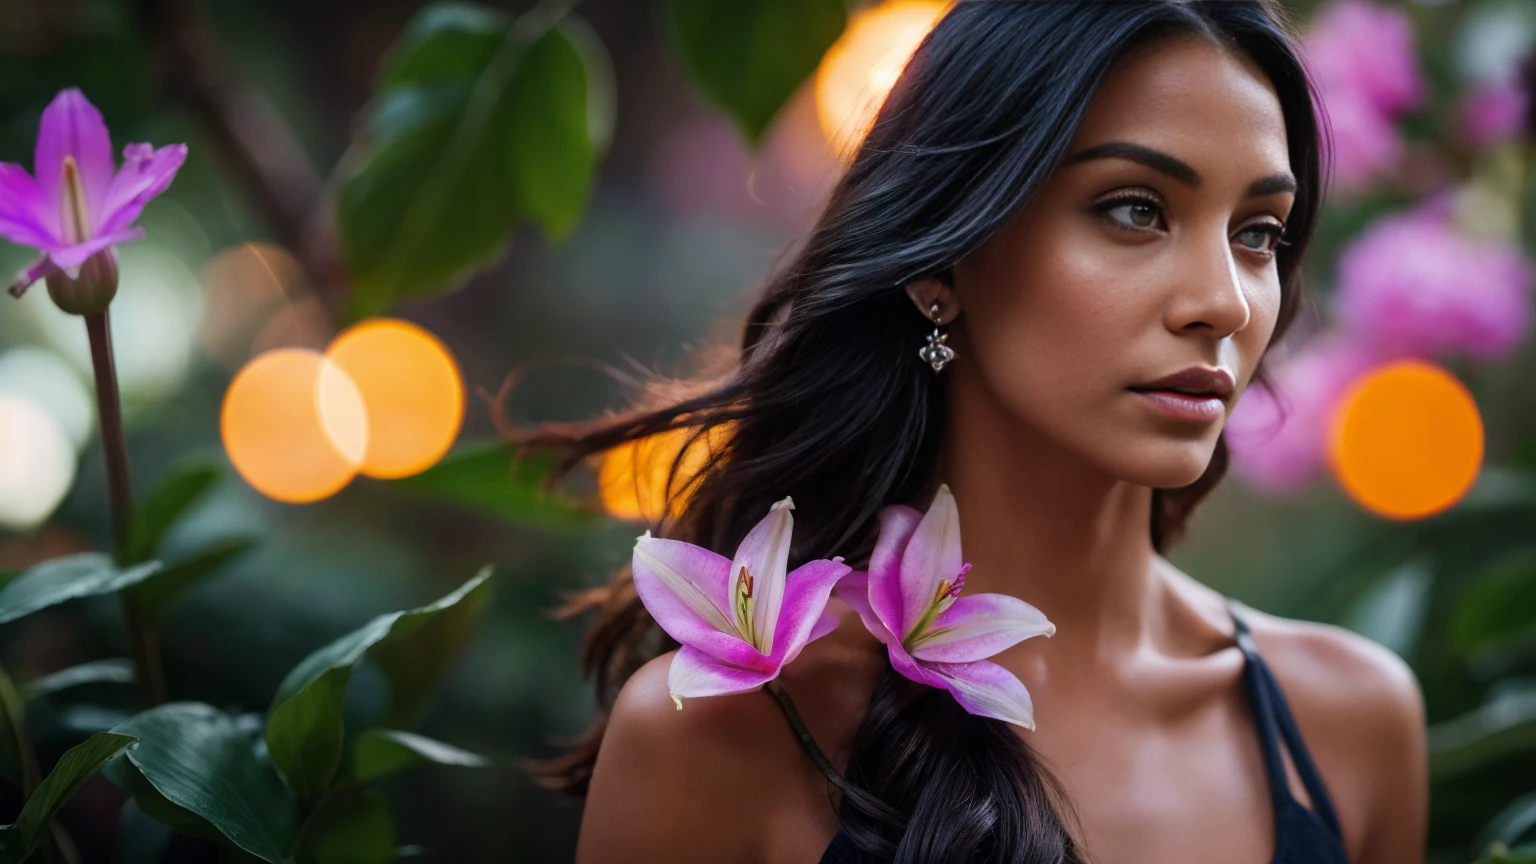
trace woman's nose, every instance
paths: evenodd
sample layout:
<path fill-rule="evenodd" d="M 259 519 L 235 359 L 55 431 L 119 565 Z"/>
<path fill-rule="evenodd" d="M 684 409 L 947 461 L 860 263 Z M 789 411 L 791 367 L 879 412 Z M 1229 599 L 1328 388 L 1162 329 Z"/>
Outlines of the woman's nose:
<path fill-rule="evenodd" d="M 1191 244 L 1189 259 L 1183 271 L 1185 275 L 1168 305 L 1166 313 L 1168 328 L 1179 335 L 1192 330 L 1205 330 L 1219 339 L 1234 335 L 1249 323 L 1250 309 L 1243 279 L 1229 241 L 1224 232 L 1218 238 Z"/>

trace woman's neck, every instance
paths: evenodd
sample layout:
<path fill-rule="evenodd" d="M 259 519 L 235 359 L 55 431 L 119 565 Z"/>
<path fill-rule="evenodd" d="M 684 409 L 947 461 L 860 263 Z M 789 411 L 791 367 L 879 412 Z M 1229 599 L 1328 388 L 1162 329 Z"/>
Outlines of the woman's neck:
<path fill-rule="evenodd" d="M 966 593 L 997 592 L 1017 596 L 1041 609 L 1058 627 L 1049 655 L 1099 663 L 1133 648 L 1146 638 L 1156 605 L 1155 554 L 1149 533 L 1152 489 L 1112 478 L 1005 411 L 976 375 L 957 370 L 949 391 L 945 449 L 940 458 L 940 475 L 955 494 L 961 519 L 964 558 L 973 565 L 967 576 Z"/>

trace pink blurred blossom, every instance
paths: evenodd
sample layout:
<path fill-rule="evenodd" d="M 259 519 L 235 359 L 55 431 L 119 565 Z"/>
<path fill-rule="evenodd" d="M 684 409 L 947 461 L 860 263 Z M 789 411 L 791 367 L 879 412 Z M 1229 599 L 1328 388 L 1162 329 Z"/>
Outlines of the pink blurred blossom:
<path fill-rule="evenodd" d="M 1331 132 L 1331 153 L 1338 190 L 1347 193 L 1359 191 L 1372 179 L 1394 167 L 1403 156 L 1403 143 L 1393 123 L 1398 115 L 1422 105 L 1427 91 L 1415 51 L 1415 37 L 1410 23 L 1404 12 L 1363 0 L 1341 0 L 1326 6 L 1314 21 L 1304 40 L 1303 58 L 1321 99 L 1319 111 Z"/>
<path fill-rule="evenodd" d="M 1359 94 L 1379 113 L 1391 117 L 1417 107 L 1423 102 L 1426 90 L 1415 50 L 1415 34 L 1404 11 L 1363 0 L 1340 0 L 1324 7 L 1314 20 L 1304 40 L 1305 55 L 1317 83 L 1327 91 L 1348 91 Z"/>
<path fill-rule="evenodd" d="M 1381 353 L 1431 358 L 1460 352 L 1482 360 L 1498 360 L 1508 355 L 1526 334 L 1531 320 L 1531 290 L 1536 273 L 1517 249 L 1502 243 L 1475 240 L 1459 234 L 1444 209 L 1433 199 L 1422 208 L 1376 221 L 1340 255 L 1336 285 L 1336 308 L 1342 324 Z"/>
<path fill-rule="evenodd" d="M 1485 147 L 1516 137 L 1525 126 L 1530 108 L 1530 95 L 1514 77 L 1480 87 L 1467 95 L 1461 106 L 1461 123 L 1467 139 L 1476 147 Z"/>
<path fill-rule="evenodd" d="M 1334 410 L 1354 380 L 1386 360 L 1350 334 L 1336 330 L 1320 336 L 1268 368 L 1275 393 L 1256 385 L 1250 386 L 1233 411 L 1224 432 L 1237 473 L 1262 490 L 1277 493 L 1295 492 L 1325 469 L 1329 427 Z"/>

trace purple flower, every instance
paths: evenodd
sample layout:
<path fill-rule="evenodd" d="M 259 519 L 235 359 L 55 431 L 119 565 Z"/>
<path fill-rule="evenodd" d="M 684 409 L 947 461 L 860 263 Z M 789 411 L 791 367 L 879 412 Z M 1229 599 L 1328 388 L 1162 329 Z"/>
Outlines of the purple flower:
<path fill-rule="evenodd" d="M 27 269 L 9 289 L 18 298 L 38 279 L 60 274 L 74 281 L 87 261 L 101 252 L 116 279 L 111 247 L 143 236 L 143 230 L 132 226 L 146 204 L 168 187 L 186 156 L 187 146 L 179 143 L 156 149 L 145 143 L 127 144 L 120 170 L 114 164 L 109 133 L 101 115 L 77 88 L 61 91 L 43 112 L 34 158 L 35 178 L 19 165 L 0 162 L 0 234 L 15 243 L 37 249 L 45 257 Z"/>
<path fill-rule="evenodd" d="M 1481 148 L 1520 136 L 1526 126 L 1532 98 L 1514 75 L 1507 79 L 1475 89 L 1466 96 L 1461 108 L 1461 121 L 1466 137 L 1475 146 Z"/>
<path fill-rule="evenodd" d="M 1324 7 L 1314 20 L 1304 40 L 1303 49 L 1313 80 L 1326 91 L 1348 91 L 1362 96 L 1367 106 L 1384 116 L 1394 116 L 1419 106 L 1427 93 L 1415 50 L 1415 35 L 1406 14 L 1400 9 L 1381 6 L 1367 0 L 1340 0 Z"/>
<path fill-rule="evenodd" d="M 1386 8 L 1364 0 L 1342 0 L 1326 7 L 1315 20 L 1303 44 L 1303 60 L 1320 95 L 1319 118 L 1331 132 L 1331 155 L 1339 190 L 1352 193 L 1397 164 L 1403 154 L 1403 143 L 1393 123 L 1395 117 L 1422 104 L 1426 89 L 1416 58 L 1413 29 L 1402 10 Z"/>
<path fill-rule="evenodd" d="M 886 644 L 890 661 L 897 672 L 913 681 L 948 690 L 967 711 L 1034 729 L 1032 701 L 1024 685 L 1011 672 L 985 659 L 1029 637 L 1054 635 L 1055 628 L 1036 607 L 1009 595 L 990 593 L 960 596 L 970 564 L 962 564 L 958 510 L 947 486 L 941 486 L 926 515 L 900 504 L 881 509 L 881 530 L 867 570 L 852 572 L 839 583 L 835 592 L 856 611 L 870 632 Z"/>
<path fill-rule="evenodd" d="M 1486 361 L 1504 358 L 1520 343 L 1530 324 L 1533 269 L 1517 249 L 1503 243 L 1475 240 L 1459 234 L 1443 208 L 1432 203 L 1412 211 L 1378 220 L 1340 255 L 1336 292 L 1337 311 L 1343 324 L 1385 355 L 1433 358 L 1460 352 Z"/>
<path fill-rule="evenodd" d="M 1275 393 L 1254 385 L 1245 392 L 1232 413 L 1223 434 L 1232 454 L 1234 469 L 1257 488 L 1276 493 L 1295 492 L 1320 474 L 1326 462 L 1329 427 L 1335 409 L 1351 383 L 1383 361 L 1366 344 L 1344 332 L 1333 332 L 1313 339 L 1297 352 L 1268 367 Z"/>
<path fill-rule="evenodd" d="M 773 505 L 767 515 L 745 537 L 731 560 L 687 542 L 652 537 L 648 531 L 638 539 L 633 552 L 632 575 L 642 603 L 661 627 L 681 645 L 669 668 L 669 692 L 680 710 L 682 698 L 752 691 L 778 676 L 782 666 L 793 661 L 806 644 L 836 629 L 838 618 L 824 611 L 835 583 L 852 569 L 838 558 L 812 561 L 786 574 L 792 529 L 792 500 L 787 497 Z"/>

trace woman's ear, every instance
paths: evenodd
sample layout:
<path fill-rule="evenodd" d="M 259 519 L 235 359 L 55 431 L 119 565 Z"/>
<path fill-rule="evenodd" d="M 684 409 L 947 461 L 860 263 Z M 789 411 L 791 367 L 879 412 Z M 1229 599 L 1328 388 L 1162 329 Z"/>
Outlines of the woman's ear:
<path fill-rule="evenodd" d="M 933 320 L 932 312 L 934 304 L 938 305 L 939 324 L 946 324 L 954 320 L 960 312 L 960 305 L 958 295 L 945 275 L 912 281 L 905 286 L 906 291 L 925 319 Z"/>

